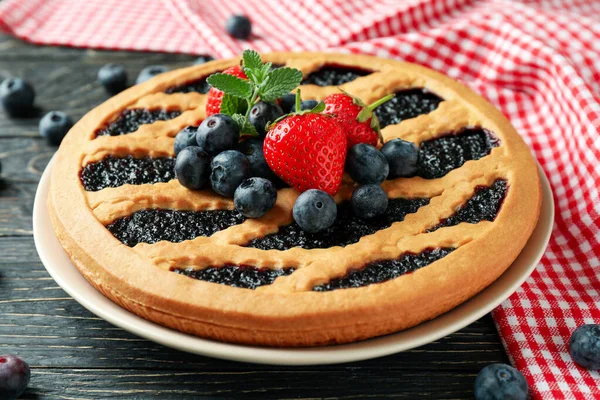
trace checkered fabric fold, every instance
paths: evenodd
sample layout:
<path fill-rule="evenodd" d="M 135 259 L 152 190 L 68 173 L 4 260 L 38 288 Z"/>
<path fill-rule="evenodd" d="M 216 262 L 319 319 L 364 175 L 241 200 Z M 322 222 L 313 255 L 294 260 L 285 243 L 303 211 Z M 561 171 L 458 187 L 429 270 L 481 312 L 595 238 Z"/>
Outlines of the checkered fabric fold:
<path fill-rule="evenodd" d="M 261 52 L 284 50 L 329 50 L 368 54 L 419 63 L 444 73 L 465 83 L 503 110 L 534 152 L 550 180 L 556 203 L 556 219 L 550 244 L 539 266 L 521 288 L 492 313 L 512 362 L 528 379 L 533 398 L 554 399 L 600 399 L 600 373 L 585 370 L 574 364 L 567 351 L 570 333 L 580 324 L 600 322 L 600 1 L 594 0 L 480 0 L 325 0 L 313 1 L 281 0 L 137 0 L 6 0 L 0 4 L 0 30 L 34 43 L 112 49 L 177 52 L 232 57 L 250 46 Z M 250 41 L 233 40 L 223 31 L 224 19 L 235 13 L 245 13 L 253 20 L 253 33 Z"/>

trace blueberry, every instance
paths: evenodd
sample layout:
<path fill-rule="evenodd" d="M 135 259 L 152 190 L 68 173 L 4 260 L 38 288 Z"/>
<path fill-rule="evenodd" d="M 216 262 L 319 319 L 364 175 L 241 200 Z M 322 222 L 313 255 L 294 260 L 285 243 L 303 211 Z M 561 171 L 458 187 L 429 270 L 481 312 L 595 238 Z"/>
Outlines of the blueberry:
<path fill-rule="evenodd" d="M 354 190 L 351 199 L 351 205 L 355 215 L 363 219 L 367 219 L 382 215 L 386 211 L 388 204 L 388 200 L 387 193 L 379 185 L 373 184 L 369 184 L 360 186 Z"/>
<path fill-rule="evenodd" d="M 239 127 L 231 117 L 225 114 L 214 114 L 205 119 L 200 125 L 196 134 L 196 140 L 198 145 L 204 149 L 211 155 L 215 155 L 226 150 L 233 149 L 239 141 L 240 131 Z"/>
<path fill-rule="evenodd" d="M 256 129 L 259 134 L 259 136 L 264 138 L 266 135 L 266 125 L 273 122 L 277 119 L 283 115 L 283 111 L 280 106 L 276 104 L 268 102 L 264 102 L 260 101 L 252 107 L 250 111 L 248 120 Z"/>
<path fill-rule="evenodd" d="M 46 114 L 39 122 L 39 130 L 42 137 L 45 137 L 49 144 L 58 146 L 60 144 L 67 133 L 73 126 L 73 121 L 68 115 L 60 111 L 53 111 Z"/>
<path fill-rule="evenodd" d="M 120 64 L 111 64 L 113 63 L 104 65 L 100 68 L 97 75 L 97 79 L 109 94 L 115 94 L 120 92 L 127 88 L 127 81 L 128 77 L 124 66 Z"/>
<path fill-rule="evenodd" d="M 227 32 L 233 37 L 240 39 L 246 39 L 250 36 L 251 30 L 251 23 L 248 17 L 241 15 L 234 15 L 227 19 L 225 27 Z"/>
<path fill-rule="evenodd" d="M 311 189 L 302 193 L 297 199 L 293 208 L 293 217 L 297 224 L 305 231 L 309 233 L 315 233 L 326 229 L 332 226 L 336 219 L 337 215 L 337 206 L 332 196 L 323 191 L 315 189 Z"/>
<path fill-rule="evenodd" d="M 496 363 L 487 366 L 480 371 L 475 381 L 475 390 L 474 392 L 476 400 L 502 400 L 506 399 L 517 400 L 526 400 L 528 396 L 528 386 L 524 376 L 517 370 L 511 366 L 505 364 Z"/>
<path fill-rule="evenodd" d="M 211 61 L 215 59 L 212 56 L 208 55 L 202 55 L 197 58 L 196 59 L 193 64 L 196 65 L 201 65 Z"/>
<path fill-rule="evenodd" d="M 28 82 L 18 78 L 9 78 L 2 81 L 0 85 L 0 102 L 5 111 L 11 116 L 22 116 L 32 109 L 35 97 L 35 93 L 33 87 Z"/>
<path fill-rule="evenodd" d="M 174 143 L 174 149 L 175 155 L 178 155 L 180 151 L 189 146 L 197 146 L 196 135 L 198 127 L 192 126 L 188 126 L 183 129 L 176 135 Z"/>
<path fill-rule="evenodd" d="M 210 157 L 202 148 L 195 146 L 189 146 L 180 151 L 176 158 L 175 167 L 175 174 L 181 185 L 192 190 L 202 189 L 208 185 L 210 174 Z"/>
<path fill-rule="evenodd" d="M 287 114 L 295 111 L 295 99 L 296 95 L 289 93 L 291 94 L 287 94 L 282 97 L 280 102 L 280 106 L 285 114 Z"/>
<path fill-rule="evenodd" d="M 300 110 L 311 110 L 315 107 L 316 107 L 319 102 L 315 100 L 305 100 L 301 102 Z"/>
<path fill-rule="evenodd" d="M 266 179 L 257 177 L 253 177 L 245 180 L 236 188 L 234 195 L 234 203 L 237 210 L 246 217 L 251 218 L 260 218 L 273 208 L 277 198 L 277 192 L 272 182 Z"/>
<path fill-rule="evenodd" d="M 136 84 L 140 84 L 160 74 L 168 71 L 168 67 L 161 65 L 155 65 L 154 66 L 150 66 L 143 68 L 137 77 Z"/>
<path fill-rule="evenodd" d="M 213 190 L 219 194 L 228 197 L 233 197 L 235 191 L 240 184 L 246 179 L 250 177 L 251 169 L 250 164 L 246 156 L 238 151 L 232 150 L 228 150 L 219 154 L 212 160 L 211 165 L 212 171 L 210 175 L 210 179 Z"/>
<path fill-rule="evenodd" d="M 346 170 L 354 181 L 360 184 L 380 184 L 387 178 L 389 171 L 389 165 L 384 155 L 373 146 L 363 143 L 359 143 L 354 146 L 348 151 L 346 161 Z"/>
<path fill-rule="evenodd" d="M 0 355 L 0 399 L 15 399 L 21 395 L 25 391 L 30 380 L 30 368 L 26 362 L 15 356 L 11 355 Z"/>
<path fill-rule="evenodd" d="M 256 138 L 250 138 L 245 140 L 238 145 L 238 150 L 244 154 L 245 154 L 249 161 L 251 166 L 251 176 L 264 178 L 269 180 L 274 183 L 278 182 L 279 179 L 275 173 L 269 167 L 265 159 L 263 151 L 263 140 Z"/>
<path fill-rule="evenodd" d="M 390 172 L 388 178 L 409 177 L 413 176 L 418 172 L 419 150 L 415 144 L 401 139 L 393 139 L 384 144 L 384 146 L 380 149 L 388 161 Z"/>
<path fill-rule="evenodd" d="M 577 328 L 572 334 L 569 345 L 569 351 L 571 356 L 576 363 L 585 368 L 592 370 L 600 370 L 600 324 L 586 324 Z"/>

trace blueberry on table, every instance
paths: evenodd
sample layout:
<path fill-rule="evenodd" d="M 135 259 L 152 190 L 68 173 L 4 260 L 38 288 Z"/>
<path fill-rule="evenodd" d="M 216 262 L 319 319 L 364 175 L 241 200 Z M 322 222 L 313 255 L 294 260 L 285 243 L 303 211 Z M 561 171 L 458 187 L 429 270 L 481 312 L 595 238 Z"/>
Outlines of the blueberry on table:
<path fill-rule="evenodd" d="M 296 200 L 293 209 L 293 217 L 296 223 L 305 231 L 309 233 L 315 233 L 326 229 L 332 226 L 336 219 L 337 215 L 337 206 L 332 196 L 323 191 L 315 189 L 309 189 L 301 194 Z"/>
<path fill-rule="evenodd" d="M 202 55 L 200 56 L 194 60 L 194 65 L 201 65 L 214 60 L 214 59 L 212 56 L 208 55 Z"/>
<path fill-rule="evenodd" d="M 237 210 L 243 215 L 248 218 L 260 218 L 274 207 L 277 197 L 277 192 L 273 184 L 269 180 L 262 178 L 254 177 L 245 180 L 238 186 L 234 193 L 234 203 Z"/>
<path fill-rule="evenodd" d="M 0 355 L 0 399 L 4 399 L 9 400 L 18 398 L 26 389 L 30 379 L 30 368 L 27 363 L 18 357 L 11 355 Z"/>
<path fill-rule="evenodd" d="M 283 96 L 280 100 L 280 106 L 285 114 L 295 111 L 295 99 L 296 95 L 292 93 Z"/>
<path fill-rule="evenodd" d="M 355 215 L 362 219 L 367 219 L 382 215 L 386 211 L 388 204 L 388 200 L 387 193 L 379 185 L 373 184 L 369 184 L 360 186 L 354 190 L 351 199 L 351 205 Z"/>
<path fill-rule="evenodd" d="M 230 36 L 240 39 L 246 39 L 250 36 L 251 32 L 251 23 L 248 17 L 244 15 L 233 15 L 227 19 L 225 27 Z"/>
<path fill-rule="evenodd" d="M 389 174 L 388 179 L 392 179 L 400 177 L 410 177 L 415 175 L 418 171 L 419 153 L 419 148 L 414 143 L 399 139 L 392 139 L 384 144 L 381 151 L 389 162 Z"/>
<path fill-rule="evenodd" d="M 476 400 L 504 400 L 508 399 L 515 400 L 526 400 L 528 397 L 528 386 L 524 376 L 517 370 L 511 366 L 505 364 L 496 363 L 487 366 L 480 371 L 475 381 L 475 389 L 474 394 Z"/>
<path fill-rule="evenodd" d="M 315 100 L 304 100 L 303 102 L 302 100 L 300 107 L 301 111 L 306 110 L 311 110 L 315 107 L 316 107 L 319 102 Z"/>
<path fill-rule="evenodd" d="M 193 190 L 202 189 L 208 185 L 210 174 L 210 157 L 202 148 L 195 146 L 189 146 L 180 151 L 176 158 L 175 167 L 175 175 L 182 186 Z"/>
<path fill-rule="evenodd" d="M 211 165 L 212 170 L 210 176 L 211 185 L 214 191 L 221 195 L 228 197 L 233 197 L 236 189 L 246 179 L 250 177 L 251 170 L 249 161 L 245 155 L 238 151 L 232 150 L 228 150 L 219 154 L 212 160 Z"/>
<path fill-rule="evenodd" d="M 39 123 L 39 127 L 40 135 L 46 138 L 47 142 L 52 145 L 59 146 L 65 136 L 72 127 L 73 123 L 72 119 L 65 113 L 60 111 L 51 111 L 42 118 Z"/>
<path fill-rule="evenodd" d="M 175 138 L 174 145 L 174 149 L 175 155 L 178 155 L 180 151 L 189 146 L 197 146 L 196 137 L 197 130 L 198 128 L 194 126 L 187 126 L 178 133 Z"/>
<path fill-rule="evenodd" d="M 373 146 L 363 143 L 359 143 L 350 148 L 347 154 L 346 161 L 346 170 L 353 180 L 360 184 L 380 184 L 387 178 L 389 171 L 389 165 L 385 156 Z"/>
<path fill-rule="evenodd" d="M 98 70 L 97 78 L 100 83 L 105 89 L 109 94 L 116 94 L 126 89 L 127 87 L 127 82 L 128 78 L 126 70 L 124 66 L 120 64 L 115 64 L 111 63 L 103 66 Z"/>
<path fill-rule="evenodd" d="M 275 121 L 284 114 L 282 108 L 278 105 L 273 103 L 260 101 L 251 108 L 248 119 L 250 123 L 254 126 L 258 133 L 260 137 L 264 138 L 266 134 L 266 125 Z"/>
<path fill-rule="evenodd" d="M 211 155 L 215 155 L 226 150 L 233 149 L 239 141 L 240 133 L 240 128 L 230 116 L 225 114 L 213 114 L 204 120 L 200 125 L 197 131 L 196 136 L 197 144 Z"/>
<path fill-rule="evenodd" d="M 35 92 L 32 86 L 26 81 L 20 78 L 9 78 L 4 80 L 0 84 L 0 103 L 5 111 L 11 116 L 22 116 L 27 114 L 33 107 L 35 96 Z"/>
<path fill-rule="evenodd" d="M 161 65 L 155 65 L 153 66 L 149 66 L 142 69 L 138 76 L 136 80 L 136 84 L 140 84 L 160 74 L 168 71 L 168 67 Z"/>
<path fill-rule="evenodd" d="M 248 158 L 251 166 L 251 177 L 259 177 L 267 179 L 274 183 L 280 180 L 275 173 L 269 167 L 264 156 L 263 147 L 264 141 L 259 138 L 254 137 L 242 141 L 238 146 L 238 150 Z"/>
<path fill-rule="evenodd" d="M 579 327 L 572 333 L 569 344 L 569 352 L 574 361 L 582 367 L 592 370 L 600 370 L 600 324 L 587 324 Z"/>

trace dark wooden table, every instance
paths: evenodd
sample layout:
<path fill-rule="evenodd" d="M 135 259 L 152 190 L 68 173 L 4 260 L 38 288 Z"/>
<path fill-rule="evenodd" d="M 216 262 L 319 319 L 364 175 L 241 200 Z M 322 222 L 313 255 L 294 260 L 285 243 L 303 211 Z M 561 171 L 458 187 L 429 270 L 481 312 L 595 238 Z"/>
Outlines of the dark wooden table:
<path fill-rule="evenodd" d="M 0 77 L 17 76 L 25 78 L 33 84 L 37 93 L 36 103 L 39 108 L 35 115 L 24 119 L 9 119 L 0 111 L 0 155 L 3 183 L 0 193 L 0 354 L 13 353 L 28 361 L 32 369 L 32 380 L 24 399 L 59 399 L 150 398 L 173 399 L 277 398 L 302 399 L 333 398 L 357 399 L 400 398 L 423 398 L 456 399 L 471 398 L 475 376 L 482 367 L 493 362 L 508 362 L 490 315 L 458 332 L 421 348 L 374 360 L 331 366 L 285 367 L 246 364 L 219 360 L 184 353 L 144 340 L 113 326 L 90 313 L 67 295 L 50 277 L 39 260 L 34 246 L 31 221 L 34 195 L 41 173 L 56 149 L 46 144 L 38 132 L 38 117 L 51 110 L 63 110 L 76 119 L 108 98 L 96 81 L 97 68 L 108 62 L 118 62 L 126 65 L 132 81 L 143 66 L 161 64 L 174 68 L 188 66 L 194 57 L 181 55 L 99 51 L 50 47 L 37 47 L 0 35 Z"/>

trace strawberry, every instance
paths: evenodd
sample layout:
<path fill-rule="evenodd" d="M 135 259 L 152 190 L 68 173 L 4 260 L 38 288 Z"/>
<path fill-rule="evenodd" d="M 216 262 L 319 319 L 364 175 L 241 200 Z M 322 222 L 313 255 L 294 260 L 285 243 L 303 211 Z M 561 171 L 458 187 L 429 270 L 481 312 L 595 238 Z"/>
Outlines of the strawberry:
<path fill-rule="evenodd" d="M 268 166 L 283 180 L 298 191 L 303 192 L 309 189 L 320 189 L 334 196 L 341 184 L 346 155 L 346 137 L 335 119 L 331 116 L 319 113 L 324 108 L 322 103 L 310 111 L 303 111 L 288 115 L 275 122 L 269 130 L 264 140 L 264 153 Z M 299 92 L 297 102 L 299 110 Z"/>
<path fill-rule="evenodd" d="M 224 94 L 221 90 L 211 87 L 209 91 L 207 100 L 206 105 L 206 117 L 215 114 L 220 113 L 221 102 Z M 237 65 L 226 69 L 221 73 L 231 75 L 247 80 L 248 78 L 239 65 Z"/>
<path fill-rule="evenodd" d="M 378 106 L 391 99 L 394 95 L 389 95 L 377 101 L 370 105 L 367 105 L 359 99 L 344 92 L 330 95 L 323 100 L 326 106 L 324 113 L 333 115 L 340 125 L 347 138 L 347 148 L 350 149 L 355 145 L 361 143 L 369 144 L 373 146 L 377 146 L 378 142 L 382 140 L 377 117 L 373 114 L 373 110 Z"/>

